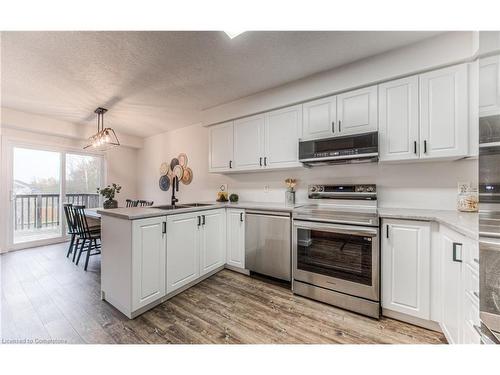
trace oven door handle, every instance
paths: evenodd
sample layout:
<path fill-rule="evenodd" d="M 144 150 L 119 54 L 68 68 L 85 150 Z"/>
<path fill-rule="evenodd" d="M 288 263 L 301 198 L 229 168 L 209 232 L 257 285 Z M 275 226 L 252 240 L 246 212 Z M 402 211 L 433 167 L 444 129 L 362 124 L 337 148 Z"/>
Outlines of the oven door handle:
<path fill-rule="evenodd" d="M 334 232 L 344 234 L 362 235 L 365 236 L 374 237 L 378 236 L 378 229 L 374 228 L 366 227 L 362 227 L 347 225 L 341 225 L 320 223 L 316 222 L 302 221 L 294 220 L 293 224 L 295 228 L 309 229 L 322 231 Z"/>

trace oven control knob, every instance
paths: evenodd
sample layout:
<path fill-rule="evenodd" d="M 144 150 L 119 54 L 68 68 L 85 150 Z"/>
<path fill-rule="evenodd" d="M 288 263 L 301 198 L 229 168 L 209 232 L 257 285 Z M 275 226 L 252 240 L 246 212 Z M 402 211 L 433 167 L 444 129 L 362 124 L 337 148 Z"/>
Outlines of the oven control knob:
<path fill-rule="evenodd" d="M 324 187 L 323 186 L 319 186 L 318 189 L 319 192 L 323 192 L 324 191 Z"/>
<path fill-rule="evenodd" d="M 375 190 L 373 186 L 367 186 L 366 188 L 367 192 L 374 192 L 374 190 Z"/>
<path fill-rule="evenodd" d="M 317 189 L 316 186 L 312 186 L 310 189 L 311 192 L 316 192 Z"/>
<path fill-rule="evenodd" d="M 356 186 L 356 192 L 363 192 L 364 190 L 364 186 L 359 185 L 361 186 Z"/>

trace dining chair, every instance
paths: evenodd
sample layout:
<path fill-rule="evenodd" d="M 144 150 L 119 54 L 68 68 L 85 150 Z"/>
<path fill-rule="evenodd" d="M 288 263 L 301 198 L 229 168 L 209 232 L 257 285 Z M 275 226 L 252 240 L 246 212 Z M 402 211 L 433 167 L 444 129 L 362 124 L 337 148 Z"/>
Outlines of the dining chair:
<path fill-rule="evenodd" d="M 139 201 L 139 206 L 152 206 L 154 202 L 153 201 L 139 200 L 138 203 Z"/>
<path fill-rule="evenodd" d="M 101 233 L 100 228 L 91 230 L 88 224 L 85 213 L 85 206 L 74 206 L 75 215 L 79 238 L 81 242 L 78 254 L 76 261 L 77 266 L 81 257 L 82 253 L 86 252 L 86 258 L 84 268 L 85 272 L 87 270 L 90 256 L 97 255 L 101 253 L 101 246 L 100 242 L 101 238 Z"/>
<path fill-rule="evenodd" d="M 67 258 L 73 251 L 73 250 L 77 248 L 79 243 L 77 229 L 74 215 L 73 204 L 69 203 L 65 203 L 67 204 L 63 204 L 63 207 L 66 219 L 67 225 L 67 232 L 71 237 L 71 238 L 67 253 Z M 76 239 L 76 244 L 74 243 Z"/>

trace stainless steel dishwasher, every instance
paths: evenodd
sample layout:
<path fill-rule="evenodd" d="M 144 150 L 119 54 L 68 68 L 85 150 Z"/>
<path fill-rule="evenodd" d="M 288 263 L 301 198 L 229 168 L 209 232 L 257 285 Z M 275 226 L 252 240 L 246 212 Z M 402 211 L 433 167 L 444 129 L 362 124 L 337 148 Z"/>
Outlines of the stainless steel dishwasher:
<path fill-rule="evenodd" d="M 253 210 L 246 210 L 245 245 L 245 268 L 251 271 L 283 280 L 291 281 L 291 218 L 289 213 L 284 212 Z"/>

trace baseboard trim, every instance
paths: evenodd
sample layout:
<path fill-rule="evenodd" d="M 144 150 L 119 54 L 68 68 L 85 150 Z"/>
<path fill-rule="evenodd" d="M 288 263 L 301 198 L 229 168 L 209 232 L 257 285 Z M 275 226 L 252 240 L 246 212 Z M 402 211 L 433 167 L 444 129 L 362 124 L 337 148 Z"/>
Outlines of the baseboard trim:
<path fill-rule="evenodd" d="M 228 269 L 232 271 L 240 273 L 248 276 L 250 275 L 250 271 L 249 270 L 237 267 L 226 264 L 225 264 L 224 268 Z"/>
<path fill-rule="evenodd" d="M 438 332 L 442 333 L 439 323 L 435 322 L 436 321 L 427 320 L 415 317 L 404 313 L 398 312 L 384 308 L 382 308 L 382 315 L 386 317 L 398 320 L 417 326 Z"/>

